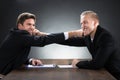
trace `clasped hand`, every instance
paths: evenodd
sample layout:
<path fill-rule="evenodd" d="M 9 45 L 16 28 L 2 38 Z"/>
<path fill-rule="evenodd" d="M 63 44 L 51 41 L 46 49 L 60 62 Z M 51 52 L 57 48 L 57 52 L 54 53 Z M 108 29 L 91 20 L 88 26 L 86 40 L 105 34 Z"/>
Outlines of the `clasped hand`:
<path fill-rule="evenodd" d="M 44 36 L 48 34 L 44 32 L 40 32 L 38 29 L 34 29 L 32 33 L 32 35 L 43 36 Z"/>

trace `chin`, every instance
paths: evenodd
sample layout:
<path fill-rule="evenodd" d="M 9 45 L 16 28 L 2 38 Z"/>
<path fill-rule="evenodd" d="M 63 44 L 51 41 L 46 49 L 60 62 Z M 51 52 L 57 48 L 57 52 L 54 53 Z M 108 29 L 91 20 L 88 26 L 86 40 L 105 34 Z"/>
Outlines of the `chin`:
<path fill-rule="evenodd" d="M 88 36 L 90 34 L 84 33 L 84 36 Z"/>
<path fill-rule="evenodd" d="M 30 32 L 28 33 L 32 35 L 32 32 Z"/>

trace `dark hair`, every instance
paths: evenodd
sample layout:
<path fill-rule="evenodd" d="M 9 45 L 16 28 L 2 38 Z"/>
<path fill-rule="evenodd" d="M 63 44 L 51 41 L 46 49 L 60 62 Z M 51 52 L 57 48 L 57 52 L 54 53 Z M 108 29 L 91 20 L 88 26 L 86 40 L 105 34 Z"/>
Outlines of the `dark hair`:
<path fill-rule="evenodd" d="M 26 19 L 30 19 L 31 18 L 35 20 L 36 22 L 36 16 L 34 14 L 26 12 L 22 13 L 18 16 L 16 24 L 18 27 L 19 22 L 21 24 L 23 24 Z"/>

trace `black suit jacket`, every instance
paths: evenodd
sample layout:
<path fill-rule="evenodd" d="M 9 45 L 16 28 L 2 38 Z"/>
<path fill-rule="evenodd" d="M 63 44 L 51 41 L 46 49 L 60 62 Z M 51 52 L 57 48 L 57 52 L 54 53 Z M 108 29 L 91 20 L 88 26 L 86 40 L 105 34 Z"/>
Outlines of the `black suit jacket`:
<path fill-rule="evenodd" d="M 12 29 L 7 36 L 3 42 L 0 47 L 0 74 L 5 74 L 5 75 L 11 71 L 11 70 L 16 68 L 22 65 L 26 60 L 28 56 L 31 46 L 37 46 L 41 47 L 46 45 L 48 44 L 55 43 L 59 42 L 64 41 L 64 34 L 62 33 L 52 34 L 45 36 L 31 36 L 27 31 L 15 29 Z"/>
<path fill-rule="evenodd" d="M 73 46 L 87 46 L 87 47 L 89 50 L 93 58 L 91 61 L 81 61 L 75 65 L 78 66 L 76 67 L 87 69 L 97 69 L 106 68 L 111 74 L 120 79 L 120 53 L 117 52 L 117 50 L 115 42 L 113 38 L 109 32 L 99 26 L 98 25 L 97 30 L 95 34 L 94 40 L 92 42 L 90 36 L 86 36 L 82 38 L 72 38 L 65 41 L 59 44 L 61 44 Z"/>

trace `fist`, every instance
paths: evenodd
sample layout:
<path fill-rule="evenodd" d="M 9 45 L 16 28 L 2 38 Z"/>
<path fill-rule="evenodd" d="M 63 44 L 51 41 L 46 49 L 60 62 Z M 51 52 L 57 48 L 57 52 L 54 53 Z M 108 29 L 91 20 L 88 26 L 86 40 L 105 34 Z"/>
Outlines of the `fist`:
<path fill-rule="evenodd" d="M 41 60 L 37 59 L 32 59 L 31 62 L 31 64 L 35 66 L 42 65 L 43 64 Z"/>
<path fill-rule="evenodd" d="M 41 32 L 37 29 L 34 29 L 32 33 L 32 35 L 43 36 L 47 35 L 47 33 Z"/>

